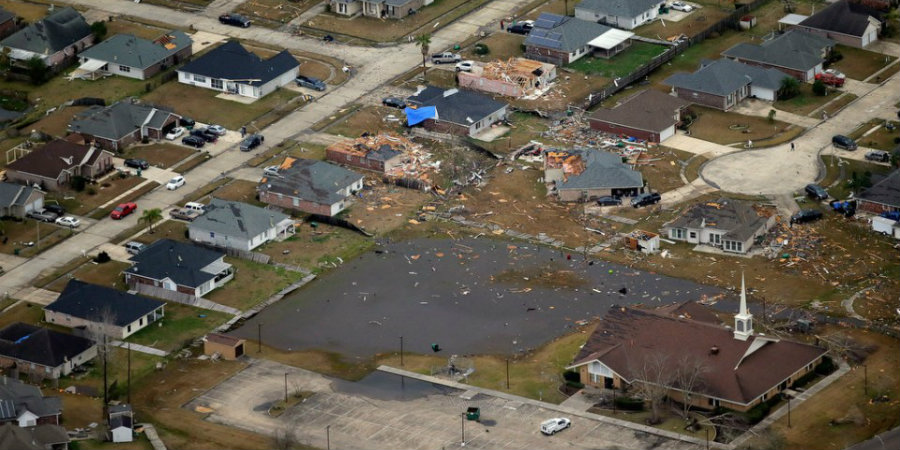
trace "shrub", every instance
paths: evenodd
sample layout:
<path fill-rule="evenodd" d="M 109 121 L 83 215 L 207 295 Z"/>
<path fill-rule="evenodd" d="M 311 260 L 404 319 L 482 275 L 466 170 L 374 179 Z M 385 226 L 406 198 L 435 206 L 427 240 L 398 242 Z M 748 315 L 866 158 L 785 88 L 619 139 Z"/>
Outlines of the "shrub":
<path fill-rule="evenodd" d="M 87 179 L 81 176 L 74 176 L 70 182 L 71 188 L 77 192 L 83 192 L 87 183 Z"/>
<path fill-rule="evenodd" d="M 93 187 L 89 187 L 88 189 L 87 187 L 86 193 L 91 196 L 96 195 L 97 192 L 95 188 Z"/>
<path fill-rule="evenodd" d="M 485 44 L 481 43 L 479 43 L 474 46 L 474 53 L 478 55 L 486 55 L 490 53 L 489 47 Z"/>
<path fill-rule="evenodd" d="M 99 42 L 103 40 L 107 34 L 108 30 L 105 21 L 98 21 L 91 24 L 90 27 L 91 31 L 94 36 L 96 41 Z"/>
<path fill-rule="evenodd" d="M 834 372 L 837 368 L 832 359 L 828 356 L 824 356 L 822 362 L 815 367 L 814 371 L 818 374 L 826 376 Z"/>
<path fill-rule="evenodd" d="M 761 403 L 744 413 L 744 415 L 750 424 L 755 424 L 759 422 L 768 415 L 773 405 L 778 402 L 778 396 L 768 400 Z"/>
<path fill-rule="evenodd" d="M 576 371 L 571 370 L 567 370 L 563 373 L 563 377 L 565 381 L 570 382 L 576 382 L 580 383 L 580 373 Z"/>
<path fill-rule="evenodd" d="M 820 96 L 825 96 L 827 93 L 827 88 L 825 84 L 820 80 L 815 80 L 812 86 L 812 91 L 815 95 Z"/>
<path fill-rule="evenodd" d="M 570 387 L 577 389 L 581 389 L 585 387 L 584 383 L 572 381 L 567 380 L 565 384 Z"/>
<path fill-rule="evenodd" d="M 644 402 L 642 399 L 629 397 L 616 397 L 615 402 L 615 406 L 619 409 L 623 410 L 636 411 L 642 411 L 644 408 Z"/>
<path fill-rule="evenodd" d="M 107 252 L 103 251 L 101 251 L 93 260 L 94 262 L 99 263 L 105 263 L 110 261 L 111 259 Z"/>
<path fill-rule="evenodd" d="M 776 111 L 775 109 L 771 109 L 768 114 L 767 117 L 768 122 L 770 123 L 774 123 L 775 121 Z"/>

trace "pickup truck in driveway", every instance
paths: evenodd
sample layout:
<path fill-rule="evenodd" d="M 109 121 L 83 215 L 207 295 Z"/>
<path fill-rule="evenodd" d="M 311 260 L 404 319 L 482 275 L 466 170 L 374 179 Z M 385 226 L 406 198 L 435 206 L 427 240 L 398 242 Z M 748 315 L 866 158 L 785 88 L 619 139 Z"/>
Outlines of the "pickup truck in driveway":
<path fill-rule="evenodd" d="M 462 58 L 459 54 L 455 54 L 451 52 L 443 52 L 431 55 L 431 60 L 433 64 L 441 64 L 456 63 L 460 62 Z"/>
<path fill-rule="evenodd" d="M 201 216 L 202 212 L 193 209 L 183 208 L 175 208 L 169 212 L 171 218 L 190 222 Z"/>

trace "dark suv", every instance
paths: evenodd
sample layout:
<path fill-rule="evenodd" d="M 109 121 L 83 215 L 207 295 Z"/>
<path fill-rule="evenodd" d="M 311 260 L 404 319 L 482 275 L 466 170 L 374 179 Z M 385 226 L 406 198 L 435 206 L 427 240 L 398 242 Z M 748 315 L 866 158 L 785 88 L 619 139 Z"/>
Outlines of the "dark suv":
<path fill-rule="evenodd" d="M 657 192 L 652 193 L 647 193 L 641 194 L 631 199 L 631 205 L 635 208 L 646 206 L 658 203 L 661 199 L 661 195 Z"/>
<path fill-rule="evenodd" d="M 857 144 L 854 140 L 847 136 L 841 135 L 835 135 L 832 139 L 832 143 L 834 147 L 841 148 L 850 151 L 856 150 L 858 148 Z"/>
<path fill-rule="evenodd" d="M 325 91 L 327 87 L 324 82 L 316 78 L 300 75 L 295 78 L 296 85 L 300 86 L 305 87 L 319 91 Z"/>
<path fill-rule="evenodd" d="M 819 219 L 823 217 L 823 213 L 821 211 L 813 209 L 804 209 L 790 217 L 790 223 L 802 223 L 811 222 Z"/>
<path fill-rule="evenodd" d="M 829 195 L 825 189 L 820 186 L 816 184 L 809 184 L 805 187 L 805 191 L 808 196 L 816 200 L 825 200 L 829 198 Z"/>
<path fill-rule="evenodd" d="M 190 133 L 191 136 L 195 136 L 200 138 L 207 142 L 212 143 L 216 142 L 219 136 L 204 128 L 194 128 Z"/>
<path fill-rule="evenodd" d="M 183 138 L 182 141 L 183 144 L 197 148 L 201 148 L 206 144 L 206 140 L 202 138 L 197 136 L 190 135 Z"/>
<path fill-rule="evenodd" d="M 145 170 L 149 168 L 149 164 L 146 160 L 138 158 L 130 158 L 124 160 L 124 165 L 128 167 Z"/>
<path fill-rule="evenodd" d="M 240 151 L 249 151 L 257 147 L 263 143 L 264 139 L 262 135 L 258 134 L 254 134 L 245 138 L 240 144 Z"/>
<path fill-rule="evenodd" d="M 251 25 L 252 21 L 241 15 L 231 13 L 227 13 L 219 16 L 219 21 L 223 24 L 247 28 Z"/>

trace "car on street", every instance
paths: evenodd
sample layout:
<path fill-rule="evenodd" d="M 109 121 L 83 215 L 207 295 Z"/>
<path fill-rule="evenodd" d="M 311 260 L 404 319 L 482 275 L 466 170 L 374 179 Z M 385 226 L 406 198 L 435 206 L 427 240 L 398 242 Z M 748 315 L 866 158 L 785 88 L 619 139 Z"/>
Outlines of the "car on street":
<path fill-rule="evenodd" d="M 259 134 L 252 134 L 241 141 L 240 146 L 240 151 L 250 151 L 259 146 L 264 142 L 264 137 Z"/>
<path fill-rule="evenodd" d="M 296 84 L 299 86 L 308 88 L 313 89 L 319 91 L 326 91 L 327 85 L 323 81 L 317 78 L 308 76 L 298 75 L 295 79 Z"/>
<path fill-rule="evenodd" d="M 209 131 L 205 128 L 195 128 L 190 132 L 191 136 L 195 136 L 200 138 L 209 143 L 213 143 L 217 141 L 218 137 L 217 135 Z"/>
<path fill-rule="evenodd" d="M 879 150 L 874 150 L 866 153 L 865 158 L 866 160 L 880 162 L 890 162 L 890 155 L 888 152 Z"/>
<path fill-rule="evenodd" d="M 458 72 L 463 71 L 467 72 L 471 72 L 474 66 L 474 61 L 468 60 L 464 61 L 462 61 L 456 64 L 455 69 Z"/>
<path fill-rule="evenodd" d="M 814 209 L 804 209 L 799 212 L 791 216 L 790 221 L 791 224 L 796 223 L 805 223 L 814 221 L 819 219 L 823 217 L 823 213 L 821 211 Z"/>
<path fill-rule="evenodd" d="M 263 169 L 264 175 L 271 176 L 278 176 L 279 174 L 279 166 L 275 165 L 270 165 L 272 166 L 268 166 Z"/>
<path fill-rule="evenodd" d="M 80 221 L 78 219 L 71 216 L 61 217 L 56 219 L 55 223 L 58 225 L 67 227 L 72 228 L 76 228 L 80 225 Z"/>
<path fill-rule="evenodd" d="M 442 52 L 442 53 L 431 54 L 431 60 L 433 64 L 457 63 L 462 60 L 461 55 L 450 52 Z"/>
<path fill-rule="evenodd" d="M 857 143 L 851 138 L 847 136 L 843 135 L 835 135 L 832 139 L 832 143 L 834 147 L 844 149 L 850 151 L 856 150 L 858 147 Z"/>
<path fill-rule="evenodd" d="M 543 434 L 548 435 L 552 435 L 558 432 L 568 428 L 571 426 L 571 420 L 567 418 L 554 418 L 545 421 L 541 423 L 540 430 Z"/>
<path fill-rule="evenodd" d="M 406 102 L 402 98 L 394 97 L 386 97 L 382 99 L 382 105 L 389 107 L 401 109 L 405 108 L 407 106 Z"/>
<path fill-rule="evenodd" d="M 811 198 L 817 200 L 825 200 L 829 198 L 828 192 L 822 187 L 817 184 L 808 184 L 805 188 L 806 194 Z"/>
<path fill-rule="evenodd" d="M 200 137 L 191 135 L 183 138 L 182 140 L 182 144 L 190 146 L 197 148 L 202 148 L 206 144 L 206 140 Z"/>
<path fill-rule="evenodd" d="M 57 216 L 61 216 L 65 214 L 66 212 L 65 208 L 58 204 L 45 204 L 44 206 L 44 210 L 47 211 L 57 214 Z"/>
<path fill-rule="evenodd" d="M 30 211 L 26 213 L 26 217 L 35 219 L 36 220 L 44 222 L 54 222 L 60 215 L 56 213 L 45 209 L 43 209 L 39 211 Z"/>
<path fill-rule="evenodd" d="M 635 208 L 646 206 L 658 203 L 661 199 L 661 194 L 656 192 L 652 193 L 647 193 L 641 194 L 631 199 L 631 205 Z"/>
<path fill-rule="evenodd" d="M 176 208 L 170 211 L 169 215 L 174 219 L 182 220 L 190 222 L 201 216 L 203 212 L 187 208 Z"/>
<path fill-rule="evenodd" d="M 618 206 L 622 204 L 622 202 L 620 198 L 609 196 L 605 196 L 597 199 L 596 201 L 598 206 Z"/>
<path fill-rule="evenodd" d="M 184 177 L 179 175 L 173 178 L 167 183 L 166 188 L 169 190 L 173 190 L 177 189 L 185 184 L 185 182 L 186 182 Z"/>
<path fill-rule="evenodd" d="M 224 136 L 227 132 L 227 131 L 223 126 L 215 124 L 210 125 L 205 128 L 209 132 L 214 134 L 218 136 Z"/>
<path fill-rule="evenodd" d="M 124 165 L 128 167 L 145 170 L 149 168 L 149 162 L 143 159 L 137 158 L 129 158 L 124 160 Z"/>
<path fill-rule="evenodd" d="M 130 202 L 120 204 L 110 213 L 110 217 L 115 220 L 121 219 L 127 216 L 136 211 L 137 207 L 136 203 Z"/>
<path fill-rule="evenodd" d="M 181 136 L 185 133 L 185 128 L 181 127 L 175 127 L 170 130 L 164 137 L 168 140 L 174 140 Z"/>
<path fill-rule="evenodd" d="M 670 3 L 670 8 L 676 10 L 684 12 L 690 12 L 693 10 L 693 6 L 687 4 L 683 2 L 677 1 Z"/>
<path fill-rule="evenodd" d="M 252 24 L 251 20 L 239 14 L 231 13 L 227 13 L 219 16 L 219 22 L 223 24 L 240 27 L 247 28 Z"/>

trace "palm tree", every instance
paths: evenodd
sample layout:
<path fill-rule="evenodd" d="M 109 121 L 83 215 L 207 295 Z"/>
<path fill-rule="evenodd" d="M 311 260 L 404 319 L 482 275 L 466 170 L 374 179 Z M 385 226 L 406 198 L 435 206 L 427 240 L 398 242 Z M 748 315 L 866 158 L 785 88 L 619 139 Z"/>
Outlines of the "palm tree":
<path fill-rule="evenodd" d="M 429 52 L 429 48 L 431 43 L 431 37 L 430 33 L 425 33 L 416 37 L 416 45 L 420 47 L 422 53 L 423 63 L 422 62 L 423 70 L 423 79 L 426 72 L 426 59 Z"/>
<path fill-rule="evenodd" d="M 149 233 L 153 234 L 152 223 L 163 218 L 162 211 L 160 208 L 153 208 L 145 210 L 144 211 L 139 221 L 147 222 L 149 226 Z"/>
<path fill-rule="evenodd" d="M 800 83 L 796 78 L 788 76 L 783 78 L 781 82 L 780 89 L 780 93 L 782 98 L 787 99 L 794 97 L 800 93 Z"/>

